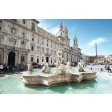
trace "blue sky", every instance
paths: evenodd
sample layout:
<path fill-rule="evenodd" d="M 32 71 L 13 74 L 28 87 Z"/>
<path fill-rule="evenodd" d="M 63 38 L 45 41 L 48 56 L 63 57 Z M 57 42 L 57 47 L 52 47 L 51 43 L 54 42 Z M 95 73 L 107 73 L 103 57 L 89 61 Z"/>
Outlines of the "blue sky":
<path fill-rule="evenodd" d="M 82 51 L 82 53 L 89 55 L 95 55 L 95 42 L 97 43 L 98 49 L 98 55 L 104 55 L 109 56 L 107 55 L 112 54 L 112 49 L 111 51 L 112 45 L 112 20 L 110 19 L 41 19 L 37 20 L 41 23 L 39 23 L 39 26 L 51 33 L 55 35 L 57 33 L 59 26 L 61 23 L 67 26 L 68 30 L 68 36 L 70 39 L 70 46 L 74 45 L 73 44 L 73 39 L 75 36 L 76 35 L 78 39 L 78 44 Z"/>

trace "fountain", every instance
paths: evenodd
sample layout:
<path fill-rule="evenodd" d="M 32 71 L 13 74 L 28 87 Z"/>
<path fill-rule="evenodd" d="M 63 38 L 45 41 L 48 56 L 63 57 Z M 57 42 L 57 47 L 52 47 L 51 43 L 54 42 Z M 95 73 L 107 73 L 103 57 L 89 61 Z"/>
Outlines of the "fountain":
<path fill-rule="evenodd" d="M 49 73 L 50 71 L 50 70 L 49 66 L 47 62 L 44 62 L 44 66 L 42 68 L 42 72 L 44 72 Z"/>
<path fill-rule="evenodd" d="M 33 71 L 33 66 L 30 64 L 28 64 L 28 71 Z"/>
<path fill-rule="evenodd" d="M 94 80 L 96 77 L 96 72 L 95 72 L 88 70 L 84 69 L 84 62 L 81 60 L 78 64 L 76 71 L 75 68 L 71 69 L 70 62 L 67 62 L 66 66 L 62 64 L 62 51 L 58 51 L 57 54 L 57 60 L 56 67 L 56 71 L 53 72 L 55 73 L 51 73 L 49 68 L 48 63 L 45 62 L 43 67 L 41 71 L 37 74 L 36 75 L 32 75 L 33 70 L 29 73 L 26 72 L 22 73 L 22 82 L 25 84 L 23 85 L 30 86 L 43 85 L 48 86 L 61 83 L 67 83 L 74 82 L 78 83 L 82 81 L 82 80 L 87 81 Z M 28 69 L 31 70 L 33 69 Z M 49 75 L 50 74 L 52 75 Z"/>

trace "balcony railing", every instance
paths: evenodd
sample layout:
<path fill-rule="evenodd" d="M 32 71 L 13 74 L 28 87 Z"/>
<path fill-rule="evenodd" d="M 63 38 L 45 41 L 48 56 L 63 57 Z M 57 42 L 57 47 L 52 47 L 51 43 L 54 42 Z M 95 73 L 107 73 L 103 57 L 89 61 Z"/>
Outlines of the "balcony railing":
<path fill-rule="evenodd" d="M 30 51 L 30 49 L 21 48 L 13 46 L 6 45 L 2 44 L 0 44 L 0 48 L 5 48 L 10 50 L 14 50 L 23 51 Z"/>

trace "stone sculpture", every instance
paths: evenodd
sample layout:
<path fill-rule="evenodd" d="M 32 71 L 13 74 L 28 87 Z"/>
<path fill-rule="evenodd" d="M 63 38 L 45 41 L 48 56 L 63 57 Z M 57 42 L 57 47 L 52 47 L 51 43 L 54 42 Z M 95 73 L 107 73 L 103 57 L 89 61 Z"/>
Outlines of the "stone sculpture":
<path fill-rule="evenodd" d="M 57 54 L 57 67 L 59 67 L 62 63 L 62 51 L 58 51 Z"/>
<path fill-rule="evenodd" d="M 26 70 L 31 71 L 33 70 L 33 66 L 30 64 L 28 64 L 28 69 Z"/>
<path fill-rule="evenodd" d="M 80 72 L 84 72 L 84 64 L 83 60 L 80 60 L 79 64 L 78 62 L 77 71 Z"/>
<path fill-rule="evenodd" d="M 42 72 L 46 72 L 46 73 L 50 72 L 49 66 L 47 62 L 45 62 L 43 67 L 42 68 Z"/>
<path fill-rule="evenodd" d="M 57 69 L 55 75 L 65 75 L 69 73 L 70 63 L 71 62 L 67 62 L 66 67 L 63 63 L 62 65 L 62 51 L 58 51 L 57 54 L 57 66 L 56 64 Z"/>

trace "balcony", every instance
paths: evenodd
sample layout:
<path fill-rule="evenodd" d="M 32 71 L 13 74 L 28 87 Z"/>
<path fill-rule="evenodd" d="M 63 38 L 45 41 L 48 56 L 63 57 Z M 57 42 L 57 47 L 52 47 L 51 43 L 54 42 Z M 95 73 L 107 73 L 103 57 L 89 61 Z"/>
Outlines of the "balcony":
<path fill-rule="evenodd" d="M 3 48 L 11 50 L 20 51 L 31 51 L 29 49 L 21 48 L 13 46 L 6 45 L 2 44 L 0 44 L 0 48 Z"/>

